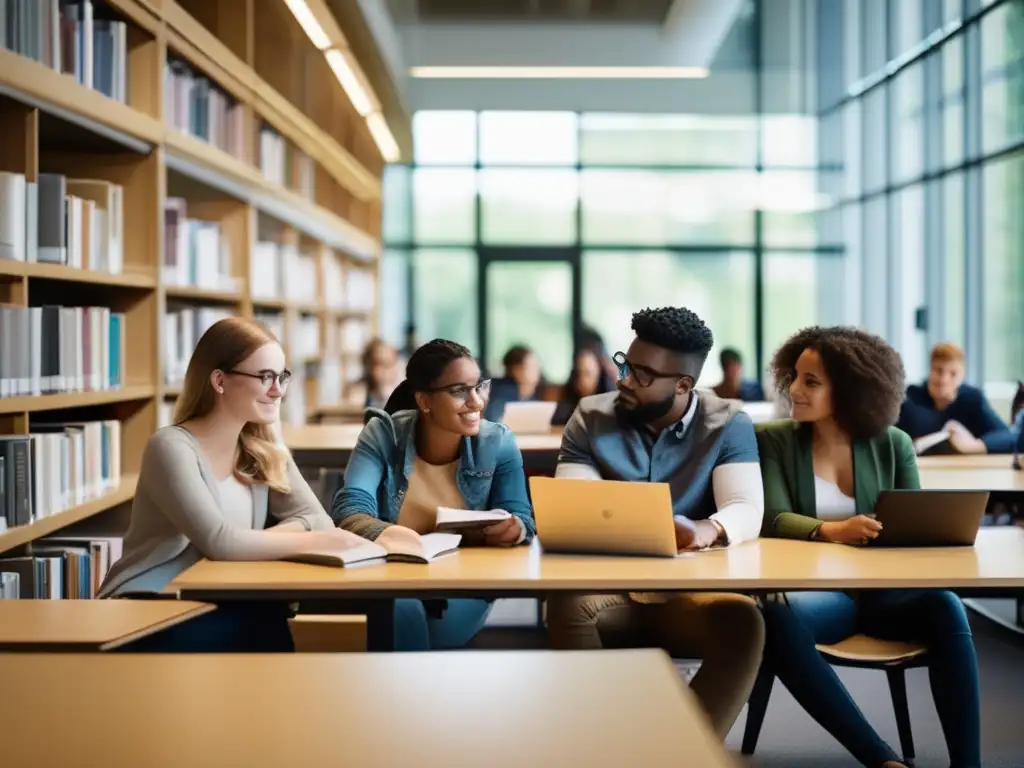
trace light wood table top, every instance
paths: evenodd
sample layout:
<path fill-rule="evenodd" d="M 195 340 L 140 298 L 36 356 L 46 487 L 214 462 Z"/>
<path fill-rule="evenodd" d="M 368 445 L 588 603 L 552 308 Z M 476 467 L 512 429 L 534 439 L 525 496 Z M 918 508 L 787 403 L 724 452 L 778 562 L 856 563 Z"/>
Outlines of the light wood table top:
<path fill-rule="evenodd" d="M 1012 469 L 1012 456 L 1005 454 L 986 454 L 982 455 L 958 455 L 924 456 L 918 457 L 917 462 L 920 470 L 975 470 L 984 469 L 1017 471 Z"/>
<path fill-rule="evenodd" d="M 126 599 L 82 600 L 25 600 L 0 600 L 0 650 L 55 650 L 102 651 L 109 650 L 215 610 L 212 604 L 171 600 L 134 600 Z"/>
<path fill-rule="evenodd" d="M 383 656 L 359 654 L 119 655 L 0 656 L 0 678 L 13 694 L 0 697 L 0 737 L 6 766 L 102 764 L 106 768 L 217 766 L 333 768 L 342 765 L 385 767 L 410 765 L 444 768 L 583 765 L 608 767 L 677 765 L 689 768 L 725 768 L 735 765 L 712 734 L 696 702 L 663 652 L 654 649 L 592 652 L 519 651 L 406 654 Z M 54 689 L 71 684 L 75 695 L 54 695 Z"/>
<path fill-rule="evenodd" d="M 1024 528 L 1003 527 L 980 530 L 975 547 L 863 549 L 828 543 L 765 538 L 722 550 L 700 552 L 676 558 L 657 558 L 543 554 L 539 543 L 509 549 L 467 548 L 428 565 L 393 563 L 344 568 L 281 562 L 224 562 L 202 561 L 175 578 L 167 590 L 179 590 L 182 597 L 198 599 L 242 593 L 272 593 L 299 598 L 327 593 L 374 597 L 472 593 L 499 595 L 536 595 L 555 591 L 606 592 L 645 591 L 737 591 L 744 592 L 809 589 L 863 589 L 933 587 L 993 590 L 1024 588 Z"/>
<path fill-rule="evenodd" d="M 353 449 L 363 426 L 359 424 L 310 424 L 299 426 L 286 426 L 282 428 L 284 443 L 293 451 L 314 451 L 318 452 L 329 451 L 349 452 Z M 517 435 L 516 440 L 522 452 L 541 451 L 557 452 L 561 443 L 561 429 L 556 429 L 549 434 L 537 435 Z"/>

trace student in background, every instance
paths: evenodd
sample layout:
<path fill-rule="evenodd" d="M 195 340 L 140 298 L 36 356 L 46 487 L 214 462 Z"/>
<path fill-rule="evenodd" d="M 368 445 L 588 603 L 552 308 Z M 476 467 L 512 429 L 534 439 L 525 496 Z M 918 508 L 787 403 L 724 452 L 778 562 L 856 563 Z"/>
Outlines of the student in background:
<path fill-rule="evenodd" d="M 437 506 L 478 510 L 502 509 L 512 514 L 508 520 L 485 529 L 476 541 L 464 535 L 463 543 L 510 547 L 532 539 L 535 529 L 526 487 L 522 456 L 511 432 L 506 427 L 482 419 L 491 381 L 481 377 L 480 369 L 468 349 L 451 341 L 436 339 L 417 349 L 409 359 L 405 380 L 396 388 L 384 411 L 368 411 L 370 418 L 359 437 L 346 470 L 344 487 L 334 496 L 332 516 L 340 527 L 372 540 L 390 536 L 414 537 L 434 530 Z M 473 598 L 432 601 L 401 599 L 395 601 L 395 649 L 413 651 L 463 647 L 481 630 L 492 602 Z"/>
<path fill-rule="evenodd" d="M 174 415 L 174 425 L 157 430 L 147 441 L 122 557 L 109 571 L 100 590 L 100 598 L 160 592 L 172 579 L 204 557 L 216 560 L 274 560 L 314 550 L 339 550 L 365 543 L 358 535 L 336 529 L 285 449 L 276 441 L 272 427 L 279 420 L 279 405 L 291 378 L 281 346 L 265 328 L 246 318 L 226 318 L 212 325 L 201 337 L 189 363 Z M 286 605 L 242 601 L 220 605 L 216 611 L 132 644 L 127 650 L 216 652 L 293 650 Z M 277 524 L 263 530 L 268 519 Z"/>
<path fill-rule="evenodd" d="M 742 376 L 743 366 L 741 354 L 736 350 L 731 348 L 724 348 L 719 357 L 723 375 L 723 381 L 713 388 L 714 393 L 722 398 L 739 400 L 749 402 L 765 402 L 765 395 L 762 385 L 757 380 L 744 380 Z"/>
<path fill-rule="evenodd" d="M 963 349 L 951 343 L 941 343 L 932 349 L 929 377 L 922 385 L 909 385 L 896 425 L 916 440 L 947 430 L 949 434 L 948 442 L 939 442 L 932 451 L 926 450 L 922 452 L 952 452 L 964 454 L 1009 453 L 1013 451 L 1015 435 L 992 407 L 981 389 L 963 383 L 965 370 Z"/>
<path fill-rule="evenodd" d="M 553 425 L 561 426 L 567 423 L 582 398 L 611 391 L 615 388 L 614 381 L 602 367 L 600 353 L 592 348 L 583 348 L 575 355 L 573 368 L 568 381 L 564 388 L 559 402 L 552 420 Z"/>
<path fill-rule="evenodd" d="M 776 352 L 771 366 L 780 392 L 791 399 L 793 419 L 758 426 L 758 437 L 764 485 L 765 529 L 762 535 L 860 546 L 876 537 L 882 526 L 871 516 L 881 490 L 920 488 L 915 452 L 907 434 L 891 425 L 898 412 L 905 385 L 903 364 L 897 352 L 880 338 L 852 328 L 809 328 L 795 335 Z M 885 639 L 922 642 L 927 645 L 932 694 L 948 746 L 952 768 L 978 768 L 981 764 L 978 666 L 967 617 L 960 599 L 949 590 L 867 590 L 854 597 L 844 592 L 790 592 L 762 605 L 766 624 L 765 661 L 806 711 L 865 766 L 901 766 L 900 758 L 869 724 L 830 665 L 815 649 L 815 643 L 834 644 L 858 632 Z"/>
<path fill-rule="evenodd" d="M 762 487 L 753 425 L 738 402 L 719 399 L 712 391 L 693 389 L 713 343 L 712 333 L 696 315 L 683 307 L 638 311 L 631 321 L 636 336 L 627 353 L 613 356 L 619 367 L 618 392 L 582 399 L 564 431 L 555 477 L 665 483 L 670 484 L 677 543 L 681 550 L 731 545 L 759 537 L 763 514 Z M 644 645 L 662 646 L 675 655 L 700 658 L 704 661 L 692 684 L 718 735 L 724 739 L 749 697 L 762 658 L 763 621 L 755 601 L 743 595 L 706 593 L 644 594 L 621 595 L 557 595 L 548 600 L 548 625 L 552 646 L 561 650 Z"/>
<path fill-rule="evenodd" d="M 535 353 L 527 346 L 517 345 L 510 348 L 505 354 L 502 360 L 504 376 L 493 381 L 486 415 L 489 420 L 500 421 L 503 415 L 505 405 L 510 402 L 527 402 L 540 399 L 542 377 L 540 363 Z"/>
<path fill-rule="evenodd" d="M 380 338 L 375 338 L 368 343 L 362 354 L 362 362 L 363 374 L 356 387 L 356 396 L 362 401 L 363 408 L 383 408 L 399 380 L 399 368 L 398 353 L 396 349 Z"/>

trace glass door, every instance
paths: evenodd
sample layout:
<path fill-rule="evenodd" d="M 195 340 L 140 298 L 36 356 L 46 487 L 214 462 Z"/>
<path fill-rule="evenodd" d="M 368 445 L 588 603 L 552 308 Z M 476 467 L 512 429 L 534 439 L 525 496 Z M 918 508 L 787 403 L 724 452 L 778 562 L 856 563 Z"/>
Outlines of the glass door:
<path fill-rule="evenodd" d="M 567 380 L 572 364 L 574 332 L 579 325 L 579 258 L 577 249 L 481 248 L 480 253 L 479 289 L 481 357 L 489 373 L 495 377 L 503 375 L 502 358 L 511 346 L 526 345 L 539 356 L 544 377 L 549 382 L 559 384 Z"/>

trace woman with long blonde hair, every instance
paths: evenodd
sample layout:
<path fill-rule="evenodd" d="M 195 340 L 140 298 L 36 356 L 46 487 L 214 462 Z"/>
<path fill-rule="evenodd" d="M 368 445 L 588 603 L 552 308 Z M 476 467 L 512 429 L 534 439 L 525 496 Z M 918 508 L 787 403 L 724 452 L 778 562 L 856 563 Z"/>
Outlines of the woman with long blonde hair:
<path fill-rule="evenodd" d="M 152 434 L 145 448 L 122 558 L 109 570 L 98 596 L 104 597 L 159 593 L 171 580 L 203 557 L 218 560 L 275 560 L 311 551 L 338 550 L 365 543 L 360 536 L 336 528 L 274 433 L 280 403 L 291 378 L 281 346 L 270 332 L 252 320 L 232 317 L 217 322 L 202 335 L 191 358 L 172 424 Z M 259 651 L 292 649 L 285 606 L 249 603 L 220 605 L 217 611 L 133 644 L 132 650 Z M 276 524 L 264 530 L 269 519 Z"/>

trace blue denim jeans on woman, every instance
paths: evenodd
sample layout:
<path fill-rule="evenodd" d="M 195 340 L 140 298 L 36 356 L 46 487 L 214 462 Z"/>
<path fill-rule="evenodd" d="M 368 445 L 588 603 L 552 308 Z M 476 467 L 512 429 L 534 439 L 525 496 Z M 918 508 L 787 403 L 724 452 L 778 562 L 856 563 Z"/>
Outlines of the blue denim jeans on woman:
<path fill-rule="evenodd" d="M 953 592 L 938 590 L 882 590 L 862 593 L 856 598 L 841 592 L 788 593 L 786 602 L 766 602 L 763 608 L 766 626 L 764 660 L 803 708 L 864 766 L 879 766 L 889 760 L 901 760 L 891 747 L 877 735 L 849 694 L 832 667 L 814 648 L 817 643 L 833 644 L 859 632 L 882 639 L 919 642 L 928 645 L 929 675 L 933 697 L 947 744 L 952 768 L 980 768 L 980 701 L 977 659 L 965 608 Z"/>

